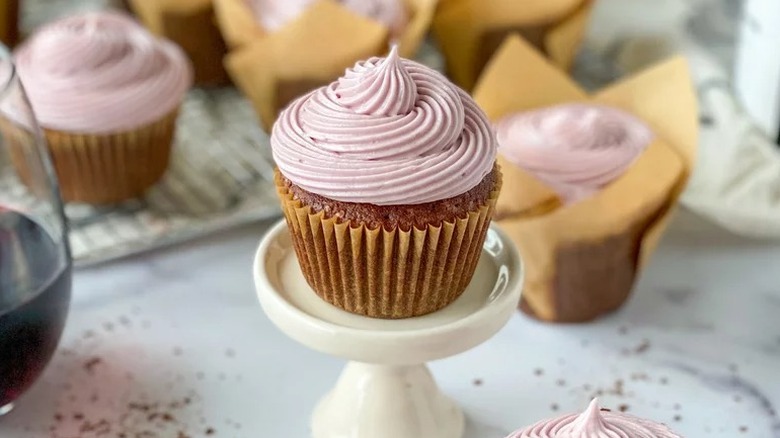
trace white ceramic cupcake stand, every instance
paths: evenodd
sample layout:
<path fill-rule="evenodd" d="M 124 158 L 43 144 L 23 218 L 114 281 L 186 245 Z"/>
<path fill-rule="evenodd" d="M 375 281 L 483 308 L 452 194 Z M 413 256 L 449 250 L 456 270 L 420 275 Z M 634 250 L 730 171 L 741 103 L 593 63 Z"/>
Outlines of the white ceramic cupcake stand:
<path fill-rule="evenodd" d="M 321 400 L 313 415 L 311 429 L 314 438 L 462 438 L 464 430 L 464 415 L 456 403 L 441 393 L 425 363 L 464 352 L 488 340 L 504 326 L 517 307 L 520 296 L 523 273 L 517 248 L 499 228 L 490 228 L 475 276 L 464 294 L 454 303 L 442 310 L 422 317 L 400 320 L 380 320 L 349 314 L 322 301 L 306 283 L 294 254 L 286 224 L 282 221 L 272 228 L 261 242 L 254 264 L 254 277 L 261 305 L 272 322 L 292 339 L 314 350 L 350 361 L 332 391 Z"/>

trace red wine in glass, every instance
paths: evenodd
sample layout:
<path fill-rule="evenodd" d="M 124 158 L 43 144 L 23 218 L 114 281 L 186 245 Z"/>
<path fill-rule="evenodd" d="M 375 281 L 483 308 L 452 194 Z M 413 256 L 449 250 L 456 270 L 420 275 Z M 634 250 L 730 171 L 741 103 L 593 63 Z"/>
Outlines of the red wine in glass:
<path fill-rule="evenodd" d="M 69 263 L 63 262 L 62 249 L 50 236 L 43 227 L 27 216 L 0 206 L 0 407 L 8 406 L 35 382 L 53 355 L 62 332 L 68 309 L 71 285 L 71 268 Z"/>

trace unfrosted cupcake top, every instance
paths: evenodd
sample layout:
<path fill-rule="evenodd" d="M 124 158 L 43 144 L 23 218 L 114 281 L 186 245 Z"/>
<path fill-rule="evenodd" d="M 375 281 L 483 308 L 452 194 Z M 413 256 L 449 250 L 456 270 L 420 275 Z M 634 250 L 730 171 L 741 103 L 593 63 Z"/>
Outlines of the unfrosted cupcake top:
<path fill-rule="evenodd" d="M 623 174 L 638 158 L 653 139 L 653 134 L 647 125 L 636 117 L 618 109 L 600 105 L 578 103 L 555 106 L 543 109 L 512 114 L 499 121 L 496 127 L 499 151 L 507 160 L 531 173 L 554 190 L 568 203 L 577 202 L 594 194 Z"/>
<path fill-rule="evenodd" d="M 667 426 L 627 414 L 603 410 L 599 408 L 598 400 L 593 400 L 587 410 L 581 414 L 573 414 L 541 421 L 529 427 L 511 434 L 508 438 L 683 438 L 670 430 Z"/>
<path fill-rule="evenodd" d="M 292 103 L 281 113 L 273 129 L 271 143 L 275 160 L 282 174 L 304 190 L 339 201 L 383 205 L 404 205 L 419 204 L 452 198 L 473 189 L 493 169 L 497 151 L 495 139 L 486 116 L 469 96 L 436 71 L 415 62 L 400 58 L 395 47 L 387 58 L 374 58 L 358 63 L 335 82 L 303 96 Z"/>
<path fill-rule="evenodd" d="M 337 0 L 354 13 L 374 20 L 388 27 L 393 35 L 400 35 L 407 22 L 407 13 L 402 0 Z M 317 0 L 247 0 L 255 16 L 265 30 L 272 31 L 277 30 L 296 18 Z"/>
<path fill-rule="evenodd" d="M 110 12 L 95 12 L 68 17 L 45 25 L 14 52 L 18 73 L 41 125 L 46 128 L 70 132 L 99 133 L 128 130 L 156 121 L 177 107 L 193 81 L 190 61 L 179 47 L 170 42 L 154 37 L 135 21 L 122 14 Z"/>

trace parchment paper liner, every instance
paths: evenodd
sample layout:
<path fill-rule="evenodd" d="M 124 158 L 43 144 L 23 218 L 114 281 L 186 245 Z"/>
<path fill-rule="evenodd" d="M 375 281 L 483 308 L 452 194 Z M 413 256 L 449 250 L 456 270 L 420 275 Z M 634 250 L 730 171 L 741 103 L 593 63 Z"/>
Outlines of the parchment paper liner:
<path fill-rule="evenodd" d="M 312 5 L 298 18 L 278 31 L 266 36 L 260 35 L 250 43 L 232 51 L 225 59 L 225 65 L 235 83 L 252 102 L 263 127 L 269 132 L 279 112 L 292 99 L 308 91 L 331 82 L 343 74 L 344 70 L 359 60 L 369 58 L 385 52 L 388 46 L 388 29 L 373 21 L 359 17 L 333 1 L 323 0 Z"/>
<path fill-rule="evenodd" d="M 438 226 L 429 225 L 425 230 L 413 229 L 406 231 L 397 227 L 393 229 L 370 229 L 363 225 L 325 217 L 323 213 L 315 213 L 300 201 L 295 199 L 285 186 L 277 169 L 276 174 L 277 190 L 301 268 L 309 284 L 321 298 L 333 305 L 349 312 L 377 318 L 396 319 L 423 315 L 441 309 L 456 300 L 464 290 L 474 274 L 501 185 L 500 175 L 496 188 L 483 206 L 452 223 L 445 222 Z"/>
<path fill-rule="evenodd" d="M 127 132 L 108 134 L 82 134 L 43 129 L 58 178 L 63 199 L 67 202 L 78 202 L 94 204 L 109 204 L 140 196 L 163 176 L 168 166 L 178 112 L 178 108 L 158 121 Z M 31 147 L 30 132 L 21 129 L 8 119 L 0 118 L 0 125 L 9 148 L 11 158 L 23 183 L 29 187 L 33 184 L 29 176 L 31 172 L 25 159 L 25 148 Z"/>
<path fill-rule="evenodd" d="M 194 73 L 194 81 L 196 85 L 208 86 L 223 85 L 229 83 L 229 78 L 221 61 L 227 52 L 226 46 L 221 34 L 215 23 L 214 8 L 211 0 L 128 0 L 129 5 L 132 10 L 150 31 L 155 34 L 173 41 L 181 47 L 190 59 L 193 65 Z"/>
<path fill-rule="evenodd" d="M 590 0 L 527 0 L 520 3 L 516 0 L 448 0 L 441 2 L 433 20 L 433 33 L 447 61 L 448 74 L 456 83 L 468 90 L 472 89 L 486 62 L 509 33 L 517 33 L 525 37 L 562 69 L 569 71 L 586 29 L 594 1 Z"/>
<path fill-rule="evenodd" d="M 213 0 L 219 26 L 226 41 L 231 49 L 251 44 L 261 38 L 273 36 L 274 32 L 267 32 L 256 20 L 252 11 L 245 0 Z M 416 54 L 427 33 L 432 21 L 437 4 L 437 0 L 403 0 L 409 15 L 407 23 L 402 34 L 398 36 L 399 54 L 407 58 L 413 58 Z M 325 26 L 332 28 L 323 30 L 330 32 L 336 32 L 345 38 L 339 44 L 350 44 L 365 37 L 360 31 L 361 22 L 367 20 L 386 31 L 388 30 L 385 26 L 375 21 L 364 18 L 350 11 L 341 4 L 331 0 L 319 0 L 330 4 L 333 8 L 323 8 L 312 9 L 316 7 L 316 3 L 302 14 L 312 15 Z M 308 52 L 315 50 L 309 46 L 298 44 L 295 40 L 291 40 L 285 50 Z M 341 23 L 333 21 L 333 9 L 338 9 L 350 18 L 359 21 Z M 311 32 L 313 30 L 298 26 L 300 32 Z M 294 22 L 283 27 L 296 26 Z M 384 53 L 385 48 L 376 55 Z"/>
<path fill-rule="evenodd" d="M 616 309 L 625 302 L 637 276 L 652 254 L 671 217 L 694 164 L 698 129 L 697 104 L 686 62 L 681 57 L 670 60 L 589 96 L 562 72 L 519 37 L 513 36 L 507 39 L 486 69 L 474 92 L 475 99 L 494 122 L 509 113 L 576 101 L 593 101 L 621 108 L 643 119 L 653 130 L 657 137 L 642 156 L 623 176 L 590 199 L 570 206 L 562 206 L 553 192 L 528 173 L 502 160 L 506 188 L 497 202 L 497 220 L 520 247 L 527 269 L 522 308 L 542 320 L 565 322 L 587 321 Z"/>

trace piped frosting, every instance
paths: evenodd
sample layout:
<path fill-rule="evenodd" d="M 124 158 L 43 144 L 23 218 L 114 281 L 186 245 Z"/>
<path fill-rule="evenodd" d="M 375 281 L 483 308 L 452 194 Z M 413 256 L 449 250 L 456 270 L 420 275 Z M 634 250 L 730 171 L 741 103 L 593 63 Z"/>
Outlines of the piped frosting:
<path fill-rule="evenodd" d="M 93 12 L 64 18 L 44 26 L 15 51 L 14 55 L 18 73 L 41 125 L 46 128 L 72 132 L 99 133 L 130 129 L 158 120 L 179 105 L 192 83 L 192 70 L 189 60 L 180 48 L 172 43 L 153 36 L 134 20 L 120 13 L 106 12 Z"/>
<path fill-rule="evenodd" d="M 653 134 L 646 124 L 632 115 L 618 109 L 601 105 L 577 104 L 561 105 L 538 110 L 512 114 L 499 121 L 496 126 L 499 151 L 507 160 L 531 173 L 558 193 L 566 203 L 573 203 L 591 196 L 622 175 L 638 158 L 653 139 Z"/>
<path fill-rule="evenodd" d="M 280 115 L 273 129 L 271 143 L 275 160 L 282 174 L 304 190 L 339 201 L 383 205 L 421 204 L 455 197 L 473 188 L 493 169 L 497 151 L 495 138 L 485 115 L 470 97 L 438 72 L 415 62 L 400 58 L 394 47 L 387 58 L 374 58 L 358 63 L 335 82 L 293 101 Z"/>
<path fill-rule="evenodd" d="M 338 0 L 348 9 L 357 14 L 374 20 L 388 27 L 393 35 L 398 36 L 403 30 L 407 22 L 407 14 L 402 0 Z M 275 31 L 296 18 L 317 0 L 247 0 L 256 18 L 264 29 L 268 31 Z"/>
<path fill-rule="evenodd" d="M 541 421 L 529 427 L 511 434 L 506 438 L 683 438 L 670 430 L 667 426 L 623 413 L 610 411 L 601 409 L 596 398 L 591 403 L 585 412 Z"/>

